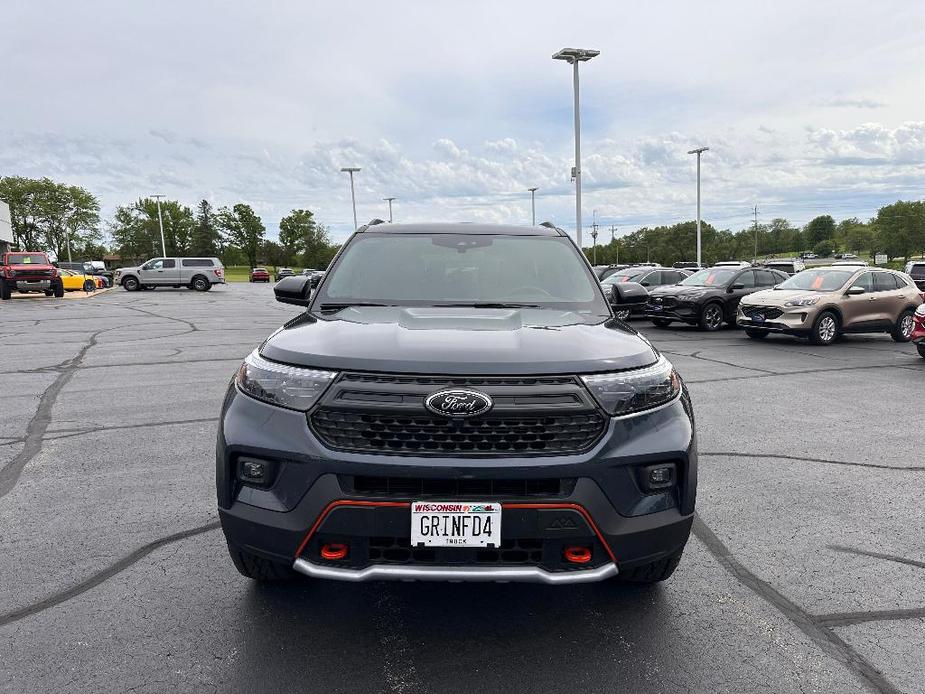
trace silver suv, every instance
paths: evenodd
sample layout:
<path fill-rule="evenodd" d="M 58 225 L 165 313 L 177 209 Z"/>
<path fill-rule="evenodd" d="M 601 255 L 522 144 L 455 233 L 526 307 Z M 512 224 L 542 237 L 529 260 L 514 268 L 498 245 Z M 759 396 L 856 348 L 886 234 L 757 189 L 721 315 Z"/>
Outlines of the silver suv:
<path fill-rule="evenodd" d="M 199 291 L 208 291 L 213 284 L 225 284 L 224 268 L 219 258 L 185 257 L 161 257 L 152 259 L 138 267 L 116 269 L 114 277 L 114 284 L 120 284 L 128 291 L 165 286 L 179 288 L 184 286 Z"/>

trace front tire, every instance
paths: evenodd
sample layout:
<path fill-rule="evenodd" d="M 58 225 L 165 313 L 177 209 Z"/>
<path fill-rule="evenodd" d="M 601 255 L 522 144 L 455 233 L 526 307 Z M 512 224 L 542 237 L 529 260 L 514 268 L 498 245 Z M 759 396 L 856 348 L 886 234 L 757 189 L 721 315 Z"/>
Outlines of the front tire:
<path fill-rule="evenodd" d="M 910 341 L 912 332 L 914 328 L 913 311 L 907 309 L 901 313 L 896 324 L 891 332 L 891 336 L 893 340 L 900 343 L 904 343 Z"/>
<path fill-rule="evenodd" d="M 52 289 L 55 297 L 58 298 L 64 298 L 64 288 L 63 283 L 60 279 L 52 285 Z"/>
<path fill-rule="evenodd" d="M 827 346 L 832 344 L 837 339 L 839 332 L 839 324 L 837 316 L 832 311 L 823 311 L 815 320 L 809 335 L 810 342 L 816 345 Z"/>
<path fill-rule="evenodd" d="M 259 582 L 271 582 L 291 580 L 299 576 L 289 566 L 271 561 L 245 551 L 228 542 L 228 550 L 233 563 L 236 568 L 243 576 Z"/>
<path fill-rule="evenodd" d="M 96 283 L 91 280 L 86 280 L 83 285 L 83 289 L 87 294 L 96 290 Z"/>
<path fill-rule="evenodd" d="M 925 343 L 920 343 L 916 345 L 919 354 L 924 360 L 925 358 Z"/>
<path fill-rule="evenodd" d="M 128 277 L 123 280 L 122 284 L 123 288 L 127 291 L 138 291 L 140 287 L 140 283 L 136 278 L 132 277 Z"/>
<path fill-rule="evenodd" d="M 713 332 L 719 330 L 722 326 L 724 322 L 724 314 L 722 306 L 714 302 L 706 305 L 702 310 L 699 322 L 700 328 L 706 331 Z"/>
<path fill-rule="evenodd" d="M 615 579 L 621 582 L 644 584 L 653 584 L 667 580 L 674 572 L 681 560 L 684 550 L 683 546 L 680 550 L 660 560 L 620 572 Z"/>

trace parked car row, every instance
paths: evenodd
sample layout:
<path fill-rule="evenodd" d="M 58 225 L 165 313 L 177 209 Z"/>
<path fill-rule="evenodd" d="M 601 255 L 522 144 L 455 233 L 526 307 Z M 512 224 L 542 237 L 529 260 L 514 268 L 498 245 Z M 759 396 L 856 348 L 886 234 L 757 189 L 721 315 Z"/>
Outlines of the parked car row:
<path fill-rule="evenodd" d="M 925 351 L 925 335 L 923 295 L 909 274 L 886 269 L 869 267 L 848 261 L 801 271 L 792 276 L 768 266 L 737 267 L 730 264 L 722 264 L 701 270 L 675 284 L 658 286 L 651 290 L 642 313 L 657 327 L 666 327 L 675 321 L 697 326 L 708 331 L 716 331 L 726 324 L 742 326 L 750 338 L 761 339 L 774 332 L 807 338 L 815 344 L 828 345 L 845 333 L 889 333 L 896 342 L 916 341 L 920 355 Z"/>

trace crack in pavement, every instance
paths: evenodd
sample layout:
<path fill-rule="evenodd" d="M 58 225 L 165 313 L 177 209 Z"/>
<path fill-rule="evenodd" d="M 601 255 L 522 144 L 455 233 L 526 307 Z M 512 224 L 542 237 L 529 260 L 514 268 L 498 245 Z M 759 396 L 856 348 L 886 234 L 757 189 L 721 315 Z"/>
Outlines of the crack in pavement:
<path fill-rule="evenodd" d="M 805 635 L 826 653 L 845 666 L 869 688 L 879 694 L 901 694 L 899 690 L 871 663 L 815 616 L 808 613 L 767 582 L 757 576 L 744 566 L 706 524 L 699 515 L 695 513 L 692 531 L 721 566 L 736 580 L 766 602 L 774 607 Z"/>
<path fill-rule="evenodd" d="M 48 433 L 44 439 L 46 441 L 56 441 L 67 438 L 101 432 L 120 430 L 148 428 L 166 426 L 218 422 L 217 417 L 178 420 L 157 422 L 148 422 L 139 424 L 121 425 L 102 426 L 75 430 L 56 430 Z"/>
<path fill-rule="evenodd" d="M 921 372 L 925 372 L 925 368 L 910 365 L 894 364 L 882 364 L 878 365 L 871 365 L 815 369 L 783 372 L 772 372 L 753 375 L 733 376 L 722 378 L 695 380 L 684 380 L 689 384 L 697 384 L 727 382 L 754 379 L 795 376 L 823 373 L 835 373 L 849 371 L 871 369 L 884 369 L 893 368 Z M 749 369 L 749 367 L 737 367 Z"/>
<path fill-rule="evenodd" d="M 771 375 L 777 375 L 780 373 L 765 369 L 741 365 L 726 361 L 699 356 L 703 350 L 699 350 L 689 354 L 685 354 L 678 352 L 674 352 L 666 350 L 661 350 L 662 352 L 682 357 L 691 358 L 711 363 L 719 364 L 735 368 L 749 370 Z"/>
<path fill-rule="evenodd" d="M 16 485 L 25 467 L 41 450 L 45 434 L 51 421 L 52 409 L 60 392 L 71 379 L 89 350 L 97 344 L 97 337 L 106 330 L 98 330 L 91 334 L 89 340 L 72 359 L 63 362 L 58 376 L 42 393 L 38 406 L 27 426 L 23 449 L 8 463 L 0 471 L 0 499 L 7 495 Z"/>
<path fill-rule="evenodd" d="M 844 627 L 874 621 L 892 621 L 925 618 L 925 608 L 915 608 L 857 612 L 833 613 L 814 616 L 815 621 L 820 625 L 827 628 Z"/>
<path fill-rule="evenodd" d="M 100 571 L 72 586 L 30 605 L 0 615 L 0 627 L 16 622 L 63 603 L 88 591 L 128 568 L 160 547 L 219 528 L 219 521 L 214 521 L 204 525 L 172 534 L 147 543 Z"/>
<path fill-rule="evenodd" d="M 852 554 L 891 561 L 921 568 L 925 568 L 925 562 L 919 561 L 897 556 L 838 545 L 827 545 L 827 548 L 839 552 Z"/>
<path fill-rule="evenodd" d="M 700 451 L 699 456 L 716 457 L 726 457 L 756 459 L 773 458 L 787 460 L 847 466 L 899 471 L 905 471 L 920 472 L 925 471 L 925 466 L 895 466 L 873 463 L 866 463 L 817 458 L 771 453 L 747 453 L 714 451 L 706 452 Z"/>

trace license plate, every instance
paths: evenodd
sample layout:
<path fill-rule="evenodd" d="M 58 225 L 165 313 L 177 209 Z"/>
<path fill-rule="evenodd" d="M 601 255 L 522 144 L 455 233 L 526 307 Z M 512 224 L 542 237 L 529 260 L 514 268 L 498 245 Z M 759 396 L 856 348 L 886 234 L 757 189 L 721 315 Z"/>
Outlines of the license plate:
<path fill-rule="evenodd" d="M 455 502 L 417 501 L 411 503 L 411 546 L 464 547 L 499 547 L 501 540 L 501 523 L 502 507 L 500 503 L 492 502 Z"/>

